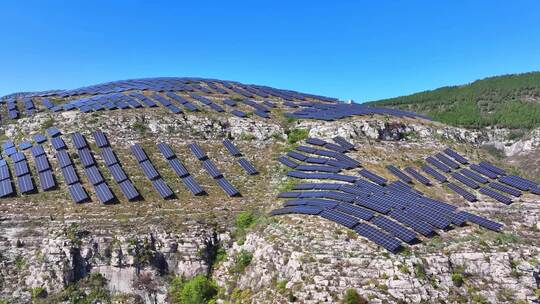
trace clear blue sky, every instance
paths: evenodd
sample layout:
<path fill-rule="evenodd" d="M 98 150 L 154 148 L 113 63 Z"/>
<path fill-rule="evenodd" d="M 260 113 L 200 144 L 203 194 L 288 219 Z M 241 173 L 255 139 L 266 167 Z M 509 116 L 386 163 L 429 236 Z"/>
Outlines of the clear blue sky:
<path fill-rule="evenodd" d="M 0 96 L 18 91 L 74 88 L 107 81 L 141 77 L 166 76 L 191 76 L 208 77 L 260 84 L 361 101 L 397 96 L 446 85 L 459 84 L 492 75 L 540 70 L 540 1 L 455 1 L 402 1 L 81 1 L 2 1 L 0 13 Z"/>

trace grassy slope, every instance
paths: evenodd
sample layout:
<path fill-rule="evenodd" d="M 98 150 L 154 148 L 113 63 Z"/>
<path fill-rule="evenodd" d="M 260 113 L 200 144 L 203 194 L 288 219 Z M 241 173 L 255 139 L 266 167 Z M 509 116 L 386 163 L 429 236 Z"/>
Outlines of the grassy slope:
<path fill-rule="evenodd" d="M 452 125 L 468 127 L 481 127 L 491 125 L 512 128 L 533 128 L 540 127 L 540 72 L 532 72 L 530 73 L 507 75 L 482 79 L 466 85 L 445 87 L 430 91 L 426 91 L 410 95 L 370 102 L 368 104 L 404 109 L 426 114 L 435 119 Z"/>

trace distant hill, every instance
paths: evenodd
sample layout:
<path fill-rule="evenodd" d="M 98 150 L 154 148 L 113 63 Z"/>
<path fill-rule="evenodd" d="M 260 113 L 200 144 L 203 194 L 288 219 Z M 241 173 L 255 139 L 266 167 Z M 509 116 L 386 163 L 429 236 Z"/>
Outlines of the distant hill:
<path fill-rule="evenodd" d="M 540 127 L 540 72 L 531 72 L 529 73 L 506 75 L 487 78 L 475 81 L 469 84 L 458 86 L 451 86 L 404 96 L 369 102 L 368 104 L 402 109 L 425 114 L 436 120 L 452 125 L 473 128 L 489 126 L 496 126 L 520 129 L 528 129 Z"/>

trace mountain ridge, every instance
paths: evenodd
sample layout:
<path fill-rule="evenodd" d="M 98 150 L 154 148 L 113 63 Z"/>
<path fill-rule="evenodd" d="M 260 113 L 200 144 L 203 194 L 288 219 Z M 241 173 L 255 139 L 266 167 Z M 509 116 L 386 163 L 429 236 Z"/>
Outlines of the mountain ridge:
<path fill-rule="evenodd" d="M 495 126 L 514 129 L 532 129 L 540 126 L 540 72 L 529 72 L 527 73 L 502 75 L 484 78 L 463 85 L 447 86 L 402 96 L 367 102 L 366 105 L 382 106 L 412 111 L 430 116 L 435 120 L 456 126 L 471 128 L 477 128 L 489 126 Z"/>

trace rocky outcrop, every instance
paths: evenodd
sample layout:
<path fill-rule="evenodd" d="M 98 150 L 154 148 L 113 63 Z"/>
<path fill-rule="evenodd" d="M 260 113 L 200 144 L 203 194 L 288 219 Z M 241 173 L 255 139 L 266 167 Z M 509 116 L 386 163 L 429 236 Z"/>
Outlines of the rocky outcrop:
<path fill-rule="evenodd" d="M 24 302 L 28 300 L 27 288 L 44 288 L 50 295 L 59 292 L 70 283 L 74 283 L 92 273 L 99 273 L 106 279 L 108 289 L 114 294 L 136 294 L 143 298 L 150 299 L 147 303 L 164 303 L 167 293 L 166 275 L 188 278 L 200 273 L 208 274 L 212 262 L 211 258 L 220 240 L 212 228 L 200 226 L 193 223 L 189 231 L 184 233 L 174 233 L 166 232 L 156 227 L 149 227 L 146 234 L 124 233 L 117 231 L 110 231 L 104 236 L 99 236 L 71 225 L 56 227 L 57 232 L 47 231 L 42 238 L 17 234 L 4 237 L 0 243 L 0 252 L 2 252 L 2 268 L 0 275 L 4 279 L 0 297 Z M 140 285 L 141 276 L 150 278 L 157 288 L 150 293 Z"/>
<path fill-rule="evenodd" d="M 472 244 L 465 243 L 452 245 L 452 250 L 437 250 L 433 252 L 413 252 L 408 255 L 389 255 L 382 252 L 373 252 L 372 244 L 367 244 L 364 240 L 353 238 L 347 234 L 328 233 L 338 227 L 318 221 L 295 216 L 291 221 L 286 220 L 270 226 L 260 233 L 249 234 L 244 244 L 233 246 L 230 252 L 231 257 L 215 275 L 219 282 L 233 290 L 250 290 L 250 301 L 270 303 L 264 299 L 274 298 L 276 303 L 285 302 L 291 293 L 304 303 L 338 302 L 348 288 L 353 288 L 372 303 L 428 303 L 439 302 L 466 303 L 472 299 L 483 300 L 487 303 L 513 303 L 519 300 L 529 302 L 539 299 L 534 292 L 539 286 L 536 277 L 540 267 L 537 262 L 540 257 L 540 248 L 514 244 L 512 250 L 489 249 L 479 250 Z M 253 260 L 240 277 L 234 281 L 235 256 L 242 251 L 252 252 Z M 291 222 L 308 221 L 300 227 Z"/>

